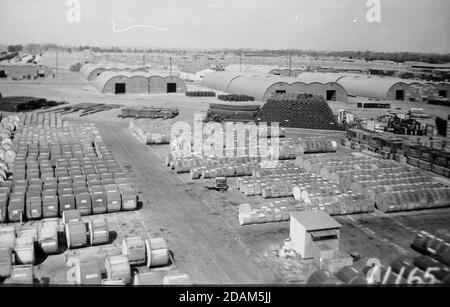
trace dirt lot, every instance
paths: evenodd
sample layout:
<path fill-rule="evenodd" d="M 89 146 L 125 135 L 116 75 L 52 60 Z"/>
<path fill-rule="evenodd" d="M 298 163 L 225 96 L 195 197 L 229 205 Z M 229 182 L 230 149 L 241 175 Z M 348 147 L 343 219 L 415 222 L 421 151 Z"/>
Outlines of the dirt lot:
<path fill-rule="evenodd" d="M 289 222 L 241 227 L 238 222 L 238 204 L 258 201 L 259 197 L 247 198 L 234 188 L 234 179 L 230 180 L 231 190 L 225 193 L 205 191 L 205 180 L 192 181 L 187 175 L 176 175 L 162 163 L 169 150 L 168 146 L 147 146 L 139 144 L 128 131 L 128 120 L 117 118 L 118 109 L 79 118 L 77 112 L 64 117 L 69 120 L 94 122 L 119 163 L 128 174 L 138 193 L 142 208 L 134 212 L 106 214 L 114 233 L 111 245 L 68 251 L 61 255 L 49 256 L 36 267 L 37 275 L 51 278 L 51 282 L 65 283 L 65 258 L 73 253 L 80 257 L 102 257 L 108 253 L 119 253 L 122 238 L 128 235 L 164 236 L 175 257 L 175 265 L 168 269 L 188 273 L 194 283 L 209 284 L 260 284 L 303 283 L 313 268 L 310 263 L 281 259 L 277 256 L 277 252 L 285 239 L 289 237 Z M 336 218 L 343 225 L 341 247 L 346 252 L 358 251 L 363 258 L 354 264 L 361 269 L 368 258 L 377 257 L 386 265 L 397 256 L 404 254 L 412 256 L 417 254 L 408 247 L 416 232 L 423 229 L 446 236 L 450 233 L 450 209 L 440 209 L 386 215 L 379 212 Z M 55 79 L 40 81 L 0 81 L 0 92 L 4 95 L 31 95 L 73 103 L 82 102 L 113 103 L 128 106 L 164 106 L 177 107 L 180 111 L 179 120 L 192 121 L 193 114 L 208 106 L 210 102 L 217 102 L 216 98 L 189 98 L 181 94 L 159 95 L 137 95 L 117 96 L 100 94 L 77 74 L 65 72 Z M 338 139 L 343 133 L 289 129 L 289 133 L 297 135 L 332 135 Z M 354 104 L 331 103 L 332 109 L 351 108 Z M 383 111 L 372 111 L 364 116 L 373 116 Z M 199 89 L 198 85 L 189 84 L 188 89 Z M 410 103 L 399 103 L 405 110 Z M 430 112 L 440 112 L 430 107 Z"/>

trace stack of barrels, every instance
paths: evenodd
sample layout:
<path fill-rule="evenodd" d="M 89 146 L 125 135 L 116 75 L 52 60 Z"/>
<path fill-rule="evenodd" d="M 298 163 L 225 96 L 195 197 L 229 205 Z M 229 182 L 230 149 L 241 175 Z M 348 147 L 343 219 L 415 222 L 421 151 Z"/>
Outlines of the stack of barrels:
<path fill-rule="evenodd" d="M 149 145 L 152 144 L 170 144 L 171 136 L 171 128 L 174 123 L 174 121 L 158 119 L 138 119 L 136 120 L 130 120 L 129 128 L 131 133 L 140 143 Z"/>
<path fill-rule="evenodd" d="M 420 231 L 414 239 L 412 244 L 412 248 L 423 254 L 431 257 L 448 266 L 450 265 L 450 242 L 442 238 L 429 233 L 425 231 Z"/>
<path fill-rule="evenodd" d="M 17 153 L 11 170 L 13 174 L 12 180 L 0 181 L 0 222 L 18 222 L 24 219 L 31 220 L 61 216 L 63 211 L 78 208 L 83 215 L 87 215 L 125 210 L 134 210 L 137 205 L 137 198 L 135 190 L 129 182 L 127 176 L 115 160 L 110 150 L 103 141 L 97 129 L 91 124 L 70 124 L 66 122 L 61 123 L 55 118 L 30 113 L 20 116 L 16 129 L 13 142 L 13 148 Z"/>
<path fill-rule="evenodd" d="M 110 237 L 109 226 L 107 220 L 102 217 L 96 217 L 90 218 L 87 224 L 81 219 L 81 213 L 77 210 L 69 210 L 63 212 L 63 223 L 65 231 L 67 246 L 70 249 L 97 245 L 101 245 L 109 243 Z"/>
<path fill-rule="evenodd" d="M 163 238 L 153 238 L 145 239 L 141 237 L 127 237 L 122 242 L 122 256 L 128 257 L 130 265 L 134 266 L 147 265 L 148 268 L 168 265 L 170 261 L 169 252 L 168 246 Z"/>

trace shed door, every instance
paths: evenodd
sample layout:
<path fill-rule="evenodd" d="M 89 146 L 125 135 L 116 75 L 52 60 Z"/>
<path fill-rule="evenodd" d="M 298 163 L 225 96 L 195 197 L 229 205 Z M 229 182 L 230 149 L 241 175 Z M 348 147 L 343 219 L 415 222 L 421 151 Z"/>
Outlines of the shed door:
<path fill-rule="evenodd" d="M 116 83 L 115 86 L 115 94 L 125 94 L 126 92 L 126 84 L 124 83 Z"/>
<path fill-rule="evenodd" d="M 398 100 L 403 101 L 404 99 L 404 90 L 396 90 L 396 100 Z"/>
<path fill-rule="evenodd" d="M 326 93 L 326 100 L 329 101 L 336 101 L 336 91 L 334 90 L 327 90 Z"/>
<path fill-rule="evenodd" d="M 167 93 L 176 93 L 177 89 L 176 91 L 176 83 L 167 83 Z"/>
<path fill-rule="evenodd" d="M 5 70 L 0 70 L 0 78 L 6 78 L 7 76 Z"/>

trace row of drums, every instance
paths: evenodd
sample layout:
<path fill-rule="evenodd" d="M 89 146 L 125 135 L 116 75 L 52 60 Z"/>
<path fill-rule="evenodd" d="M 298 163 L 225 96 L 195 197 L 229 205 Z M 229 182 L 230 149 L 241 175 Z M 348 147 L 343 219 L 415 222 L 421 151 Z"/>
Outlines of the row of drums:
<path fill-rule="evenodd" d="M 450 242 L 443 239 L 425 231 L 420 231 L 415 237 L 411 246 L 412 248 L 421 253 L 432 257 L 436 259 L 442 263 L 446 265 L 450 265 Z"/>
<path fill-rule="evenodd" d="M 16 153 L 13 148 L 12 135 L 14 131 L 17 127 L 20 119 L 16 116 L 9 116 L 2 119 L 0 123 L 0 181 L 6 181 L 10 166 L 13 164 L 16 156 Z"/>
<path fill-rule="evenodd" d="M 150 268 L 165 266 L 170 263 L 169 251 L 166 243 L 163 238 L 155 238 L 145 239 L 141 237 L 127 237 L 122 242 L 121 255 L 108 255 L 105 259 L 104 266 L 109 284 L 119 284 L 126 285 L 131 283 L 131 268 L 138 266 L 146 266 Z M 96 258 L 82 261 L 70 257 L 66 265 L 72 268 L 68 270 L 68 279 L 77 284 L 90 285 L 106 284 L 102 281 L 102 271 Z"/>
<path fill-rule="evenodd" d="M 173 169 L 178 173 L 188 173 L 193 168 L 200 167 L 215 166 L 219 167 L 222 166 L 226 166 L 232 164 L 244 164 L 257 163 L 261 162 L 262 158 L 260 157 L 250 157 L 246 156 L 242 157 L 224 157 L 218 157 L 212 158 L 206 157 L 202 157 L 182 158 L 171 161 L 169 166 Z"/>
<path fill-rule="evenodd" d="M 0 277 L 8 277 L 11 272 L 12 264 L 23 265 L 33 265 L 36 261 L 36 253 L 39 251 L 46 255 L 58 253 L 59 249 L 58 238 L 58 220 L 50 219 L 42 222 L 40 227 L 32 226 L 24 226 L 16 229 L 14 225 L 5 226 L 0 229 Z"/>
<path fill-rule="evenodd" d="M 425 190 L 442 187 L 442 185 L 435 183 L 417 183 L 413 184 L 403 184 L 385 185 L 379 186 L 375 184 L 373 186 L 364 188 L 362 193 L 366 195 L 369 199 L 375 203 L 377 195 L 381 193 L 390 192 L 396 192 L 416 190 Z"/>
<path fill-rule="evenodd" d="M 431 189 L 426 189 L 403 191 L 399 191 L 379 193 L 375 196 L 375 201 L 376 206 L 380 211 L 385 212 L 407 211 L 412 210 L 432 208 L 445 207 L 450 205 L 450 188 L 429 188 Z"/>

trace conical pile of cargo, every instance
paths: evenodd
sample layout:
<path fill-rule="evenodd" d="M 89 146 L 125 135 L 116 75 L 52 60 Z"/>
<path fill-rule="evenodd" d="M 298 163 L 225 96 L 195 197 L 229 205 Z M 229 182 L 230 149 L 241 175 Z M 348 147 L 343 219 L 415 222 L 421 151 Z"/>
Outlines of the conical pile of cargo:
<path fill-rule="evenodd" d="M 322 96 L 314 96 L 309 94 L 291 95 L 281 94 L 279 95 L 275 95 L 268 99 L 257 115 L 257 120 L 264 122 L 278 122 L 280 126 L 285 127 L 298 128 L 332 130 L 338 130 L 339 128 L 336 120 L 331 109 Z"/>

